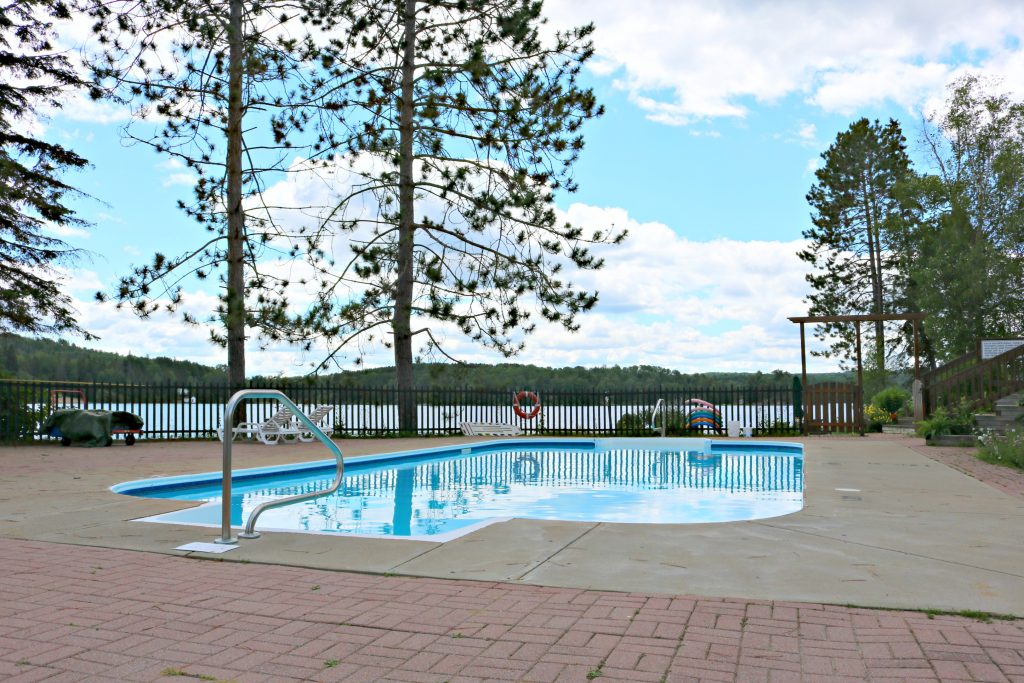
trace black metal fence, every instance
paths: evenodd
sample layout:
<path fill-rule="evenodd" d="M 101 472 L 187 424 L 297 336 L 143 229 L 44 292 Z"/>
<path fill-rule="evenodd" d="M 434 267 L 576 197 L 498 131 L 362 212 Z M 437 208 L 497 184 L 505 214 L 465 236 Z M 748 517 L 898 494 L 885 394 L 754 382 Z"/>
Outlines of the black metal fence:
<path fill-rule="evenodd" d="M 537 391 L 543 408 L 534 420 L 522 420 L 512 408 L 513 391 L 480 390 L 465 388 L 412 390 L 412 397 L 417 409 L 419 435 L 460 434 L 462 422 L 496 422 L 516 424 L 527 434 L 554 435 L 645 435 L 653 433 L 650 413 L 660 398 L 665 401 L 665 411 L 658 414 L 654 422 L 659 432 L 664 419 L 668 435 L 688 435 L 715 432 L 711 424 L 690 428 L 687 419 L 694 398 L 714 404 L 720 415 L 719 426 L 724 433 L 732 425 L 757 435 L 798 433 L 791 389 L 778 387 L 735 387 L 609 392 L 579 392 Z M 82 406 L 92 409 L 127 411 L 141 416 L 146 438 L 189 439 L 215 438 L 223 419 L 224 406 L 234 390 L 226 385 L 183 386 L 0 380 L 0 442 L 37 440 L 42 422 L 55 409 Z M 260 382 L 244 388 L 280 389 L 306 411 L 323 404 L 335 407 L 323 425 L 336 436 L 385 436 L 398 434 L 398 404 L 410 397 L 398 390 Z M 256 423 L 267 419 L 278 409 L 275 401 L 247 401 L 245 420 Z"/>

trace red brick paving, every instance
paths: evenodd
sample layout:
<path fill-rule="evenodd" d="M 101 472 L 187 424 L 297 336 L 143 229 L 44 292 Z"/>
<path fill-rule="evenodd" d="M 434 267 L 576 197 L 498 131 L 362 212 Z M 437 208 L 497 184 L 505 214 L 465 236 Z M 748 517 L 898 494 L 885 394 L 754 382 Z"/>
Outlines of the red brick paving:
<path fill-rule="evenodd" d="M 198 560 L 138 552 L 0 539 L 0 679 L 7 681 L 179 681 L 198 680 L 271 681 L 565 681 L 699 681 L 1024 681 L 1024 621 L 983 622 L 967 618 L 822 605 L 616 593 L 494 583 L 377 576 L 288 567 Z"/>

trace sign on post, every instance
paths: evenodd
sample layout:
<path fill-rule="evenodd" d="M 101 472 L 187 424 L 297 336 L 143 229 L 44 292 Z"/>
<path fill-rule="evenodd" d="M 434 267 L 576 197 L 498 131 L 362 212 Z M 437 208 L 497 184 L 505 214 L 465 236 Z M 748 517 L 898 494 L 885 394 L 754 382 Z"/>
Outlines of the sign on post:
<path fill-rule="evenodd" d="M 1024 345 L 1024 339 L 989 339 L 981 341 L 980 355 L 982 360 L 986 360 L 990 359 Z"/>

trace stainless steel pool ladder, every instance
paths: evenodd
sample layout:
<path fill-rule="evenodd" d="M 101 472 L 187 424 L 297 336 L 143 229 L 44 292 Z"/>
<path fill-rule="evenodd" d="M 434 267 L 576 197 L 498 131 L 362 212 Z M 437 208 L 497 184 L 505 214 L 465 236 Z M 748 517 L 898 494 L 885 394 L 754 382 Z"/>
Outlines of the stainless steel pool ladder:
<path fill-rule="evenodd" d="M 661 397 L 656 403 L 655 407 L 652 413 L 651 426 L 654 429 L 656 425 L 656 418 L 660 410 L 662 414 L 661 436 L 666 437 L 667 419 L 667 414 L 665 406 L 665 400 Z"/>
<path fill-rule="evenodd" d="M 261 535 L 253 529 L 259 516 L 266 510 L 334 493 L 339 487 L 343 479 L 344 463 L 340 448 L 289 398 L 279 390 L 244 389 L 232 395 L 225 407 L 223 449 L 221 538 L 215 539 L 216 544 L 237 544 L 238 539 L 231 536 L 231 487 L 232 461 L 231 456 L 232 436 L 229 432 L 231 419 L 238 404 L 245 399 L 275 399 L 290 409 L 298 420 L 322 443 L 329 448 L 334 455 L 337 463 L 336 474 L 333 484 L 329 488 L 319 491 L 311 492 L 265 502 L 256 507 L 250 514 L 243 530 L 237 537 L 246 539 L 257 538 Z"/>

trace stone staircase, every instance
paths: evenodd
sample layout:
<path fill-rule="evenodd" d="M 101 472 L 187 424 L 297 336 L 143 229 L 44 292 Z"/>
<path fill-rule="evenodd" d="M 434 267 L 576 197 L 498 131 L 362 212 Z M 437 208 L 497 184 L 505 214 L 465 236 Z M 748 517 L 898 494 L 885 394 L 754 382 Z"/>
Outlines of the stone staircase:
<path fill-rule="evenodd" d="M 912 417 L 901 417 L 897 422 L 882 425 L 882 433 L 889 434 L 897 434 L 909 436 L 914 436 L 916 433 L 916 426 Z"/>
<path fill-rule="evenodd" d="M 994 413 L 980 413 L 975 416 L 976 425 L 981 428 L 1002 434 L 1011 429 L 1024 430 L 1024 393 L 1015 393 L 997 400 L 994 406 Z"/>

